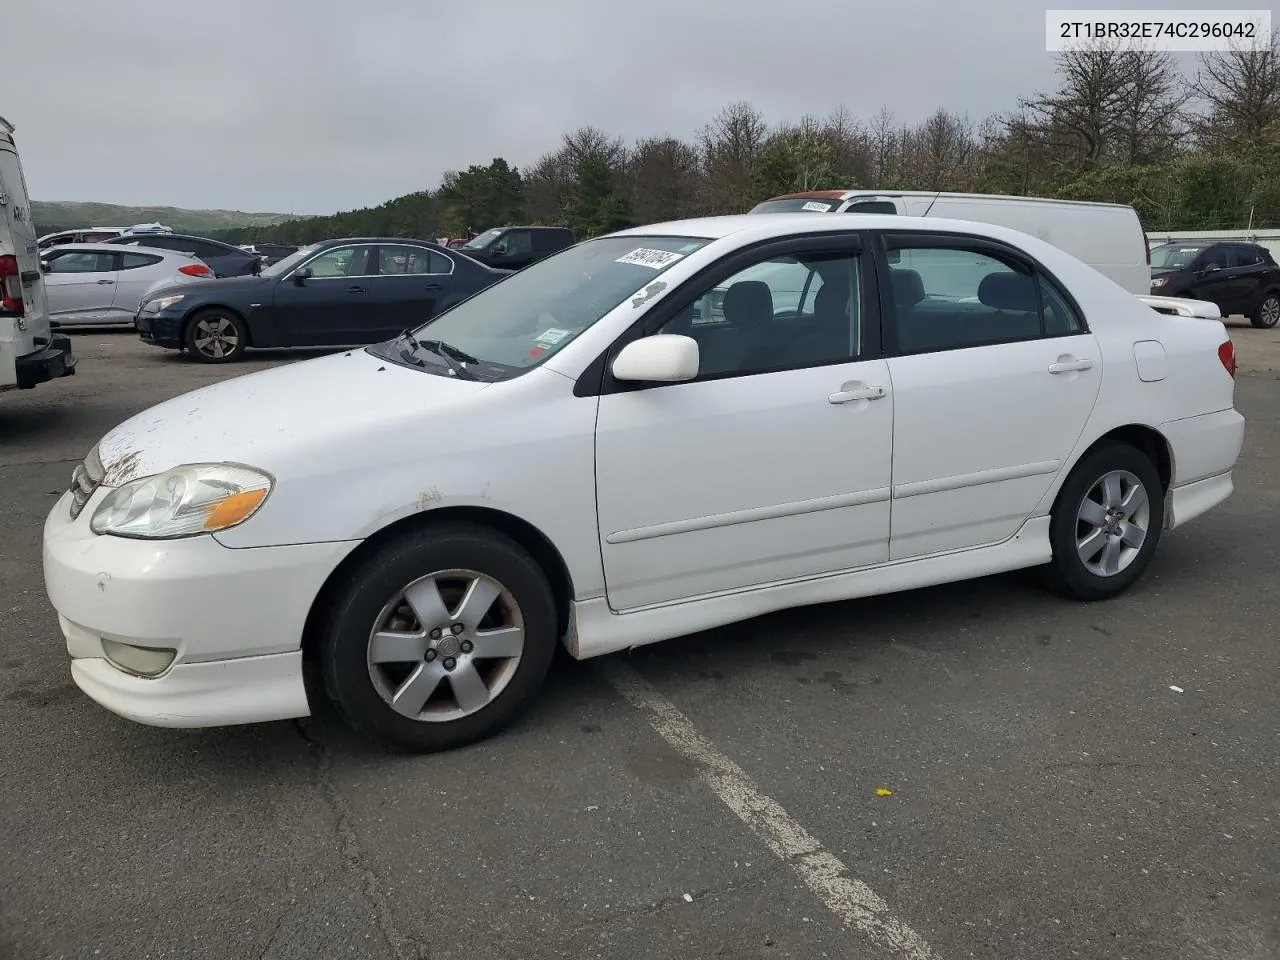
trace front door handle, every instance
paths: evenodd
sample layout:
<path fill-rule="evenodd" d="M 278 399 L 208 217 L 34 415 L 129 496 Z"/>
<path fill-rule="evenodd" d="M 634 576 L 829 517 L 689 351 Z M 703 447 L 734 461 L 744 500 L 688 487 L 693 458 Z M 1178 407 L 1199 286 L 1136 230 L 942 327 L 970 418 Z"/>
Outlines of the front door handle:
<path fill-rule="evenodd" d="M 347 288 L 347 292 L 350 294 L 362 294 L 367 292 L 365 288 L 357 285 L 352 285 Z"/>
<path fill-rule="evenodd" d="M 115 280 L 109 279 L 101 279 L 96 282 L 101 285 L 106 285 L 113 284 Z"/>
<path fill-rule="evenodd" d="M 1088 370 L 1092 368 L 1093 362 L 1088 359 L 1062 359 L 1048 365 L 1048 372 L 1052 374 L 1058 374 Z"/>
<path fill-rule="evenodd" d="M 443 289 L 442 285 L 438 283 L 429 283 L 425 285 L 425 289 L 428 290 L 437 291 Z"/>
<path fill-rule="evenodd" d="M 843 390 L 830 394 L 828 398 L 829 402 L 833 404 L 845 403 L 857 400 L 873 400 L 883 398 L 886 394 L 885 388 L 878 386 L 864 386 L 858 388 Z"/>

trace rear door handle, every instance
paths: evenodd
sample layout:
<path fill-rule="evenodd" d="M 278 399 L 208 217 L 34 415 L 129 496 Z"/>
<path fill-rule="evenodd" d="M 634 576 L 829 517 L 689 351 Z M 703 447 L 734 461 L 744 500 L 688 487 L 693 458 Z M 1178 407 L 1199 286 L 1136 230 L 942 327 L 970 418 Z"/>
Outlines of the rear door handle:
<path fill-rule="evenodd" d="M 430 290 L 437 291 L 443 289 L 442 285 L 438 283 L 429 283 L 425 285 L 425 289 Z"/>
<path fill-rule="evenodd" d="M 1087 370 L 1092 368 L 1093 362 L 1088 359 L 1071 359 L 1069 360 L 1062 360 L 1049 364 L 1048 368 L 1048 372 L 1052 374 L 1058 374 L 1070 372 L 1075 372 Z"/>
<path fill-rule="evenodd" d="M 347 288 L 347 292 L 350 294 L 362 294 L 367 292 L 365 288 L 357 285 L 352 285 Z"/>
<path fill-rule="evenodd" d="M 109 279 L 101 279 L 96 282 L 101 285 L 106 285 L 113 284 L 115 280 Z"/>
<path fill-rule="evenodd" d="M 878 386 L 866 386 L 858 388 L 840 391 L 830 394 L 828 398 L 829 402 L 833 404 L 845 403 L 857 400 L 873 400 L 883 398 L 886 394 L 885 388 Z"/>

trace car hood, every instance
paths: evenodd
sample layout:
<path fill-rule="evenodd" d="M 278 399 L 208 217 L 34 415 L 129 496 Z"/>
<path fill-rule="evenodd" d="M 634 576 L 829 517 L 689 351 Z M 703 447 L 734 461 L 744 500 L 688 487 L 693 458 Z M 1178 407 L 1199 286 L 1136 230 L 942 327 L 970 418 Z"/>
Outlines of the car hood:
<path fill-rule="evenodd" d="M 105 471 L 104 484 L 112 487 L 185 464 L 231 462 L 257 467 L 279 476 L 289 473 L 299 461 L 313 462 L 316 456 L 339 456 L 344 437 L 386 430 L 389 438 L 408 423 L 419 424 L 433 413 L 466 402 L 490 385 L 483 382 L 462 381 L 389 362 L 358 349 L 237 377 L 183 394 L 135 415 L 103 436 L 97 450 Z"/>
<path fill-rule="evenodd" d="M 231 296 L 246 295 L 273 282 L 271 278 L 264 278 L 256 276 L 233 276 L 227 277 L 200 279 L 197 287 L 185 283 L 168 283 L 163 287 L 150 292 L 147 297 L 152 298 L 170 291 L 183 293 L 189 297 L 196 293 L 221 298 Z"/>

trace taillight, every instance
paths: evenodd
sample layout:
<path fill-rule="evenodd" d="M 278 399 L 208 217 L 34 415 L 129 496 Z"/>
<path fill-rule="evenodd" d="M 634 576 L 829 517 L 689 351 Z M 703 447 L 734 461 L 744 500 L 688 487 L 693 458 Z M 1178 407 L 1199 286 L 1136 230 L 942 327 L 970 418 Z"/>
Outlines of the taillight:
<path fill-rule="evenodd" d="M 20 275 L 17 258 L 13 255 L 2 255 L 0 259 L 0 313 L 21 316 L 25 314 L 25 308 L 22 295 Z"/>
<path fill-rule="evenodd" d="M 1224 367 L 1233 378 L 1236 375 L 1237 365 L 1233 342 L 1229 339 L 1218 346 L 1218 356 Z"/>
<path fill-rule="evenodd" d="M 195 277 L 209 278 L 213 276 L 212 270 L 204 264 L 193 264 L 189 265 L 184 265 L 179 268 L 180 272 L 185 275 Z"/>

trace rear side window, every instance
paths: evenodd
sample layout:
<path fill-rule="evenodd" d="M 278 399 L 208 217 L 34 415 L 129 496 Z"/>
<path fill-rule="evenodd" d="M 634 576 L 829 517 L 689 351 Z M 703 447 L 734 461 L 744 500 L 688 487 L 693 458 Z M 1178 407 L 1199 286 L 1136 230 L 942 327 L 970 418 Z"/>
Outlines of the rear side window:
<path fill-rule="evenodd" d="M 893 214 L 897 214 L 897 209 L 895 205 L 892 201 L 854 201 L 844 212 L 862 213 Z"/>
<path fill-rule="evenodd" d="M 890 271 L 899 352 L 907 354 L 934 352 L 1076 334 L 1084 331 L 1082 319 L 1056 286 L 1021 262 L 973 250 L 947 246 L 942 241 L 937 246 L 901 248 Z"/>
<path fill-rule="evenodd" d="M 121 263 L 120 270 L 131 270 L 153 265 L 160 262 L 163 258 L 157 255 L 137 252 L 121 253 Z"/>
<path fill-rule="evenodd" d="M 211 243 L 199 242 L 190 243 L 191 251 L 196 257 L 203 259 L 213 257 L 220 257 L 227 256 L 231 251 Z M 251 255 L 241 251 L 247 258 Z"/>
<path fill-rule="evenodd" d="M 1236 265 L 1241 267 L 1254 266 L 1261 264 L 1265 262 L 1261 249 L 1253 245 L 1241 244 L 1235 246 L 1236 254 Z"/>

